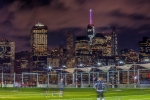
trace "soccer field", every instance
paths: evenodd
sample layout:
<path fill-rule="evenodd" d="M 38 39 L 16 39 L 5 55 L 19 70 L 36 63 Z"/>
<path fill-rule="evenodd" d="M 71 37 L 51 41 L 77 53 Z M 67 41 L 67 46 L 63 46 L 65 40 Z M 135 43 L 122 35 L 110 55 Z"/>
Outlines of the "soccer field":
<path fill-rule="evenodd" d="M 67 88 L 64 90 L 64 94 L 63 97 L 59 97 L 56 93 L 55 96 L 52 96 L 52 91 L 55 91 L 57 93 L 59 92 L 59 89 L 55 88 L 51 89 L 49 89 L 47 95 L 45 92 L 45 88 L 19 88 L 17 92 L 14 88 L 0 88 L 0 100 L 96 100 L 96 94 L 95 89 L 91 88 Z M 118 89 L 120 90 L 114 89 L 107 89 L 107 91 L 105 93 L 105 100 L 150 100 L 150 89 L 148 88 L 146 89 Z"/>

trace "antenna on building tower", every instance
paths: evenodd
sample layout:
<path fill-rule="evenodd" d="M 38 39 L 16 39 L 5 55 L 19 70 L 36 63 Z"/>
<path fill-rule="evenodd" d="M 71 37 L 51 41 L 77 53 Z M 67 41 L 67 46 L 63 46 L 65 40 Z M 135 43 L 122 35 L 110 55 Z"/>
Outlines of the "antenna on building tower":
<path fill-rule="evenodd" d="M 92 9 L 90 9 L 90 25 L 92 25 Z"/>

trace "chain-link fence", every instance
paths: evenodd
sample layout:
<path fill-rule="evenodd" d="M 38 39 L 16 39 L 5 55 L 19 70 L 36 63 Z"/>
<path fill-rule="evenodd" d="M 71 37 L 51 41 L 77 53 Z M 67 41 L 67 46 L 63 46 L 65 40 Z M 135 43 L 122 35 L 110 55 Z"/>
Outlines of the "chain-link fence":
<path fill-rule="evenodd" d="M 138 69 L 136 70 L 129 70 L 125 71 L 121 70 L 115 71 L 101 72 L 87 72 L 89 73 L 83 72 L 65 73 L 48 73 L 44 74 L 32 73 L 12 74 L 4 73 L 0 73 L 0 79 L 1 87 L 8 86 L 6 87 L 11 87 L 15 86 L 16 82 L 18 85 L 19 83 L 21 87 L 47 87 L 45 86 L 52 87 L 57 87 L 58 83 L 59 83 L 60 79 L 63 79 L 66 87 L 79 87 L 83 88 L 88 87 L 93 87 L 93 86 L 97 80 L 98 76 L 102 76 L 108 87 L 113 87 L 111 88 L 120 87 L 118 88 L 125 87 L 146 87 L 144 86 L 149 87 L 150 85 L 150 70 L 148 69 Z"/>

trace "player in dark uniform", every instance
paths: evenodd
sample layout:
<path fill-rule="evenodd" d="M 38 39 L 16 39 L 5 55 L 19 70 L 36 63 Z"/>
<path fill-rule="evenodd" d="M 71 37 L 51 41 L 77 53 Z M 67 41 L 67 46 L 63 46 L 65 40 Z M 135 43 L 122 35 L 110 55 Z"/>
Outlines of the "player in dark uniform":
<path fill-rule="evenodd" d="M 95 85 L 95 88 L 97 92 L 97 100 L 103 100 L 104 100 L 104 96 L 105 84 L 102 77 L 98 78 L 98 79 Z M 102 99 L 100 99 L 100 98 L 101 98 Z"/>
<path fill-rule="evenodd" d="M 62 97 L 63 96 L 63 92 L 64 88 L 63 78 L 62 78 L 59 83 L 60 92 L 59 93 L 59 97 Z"/>

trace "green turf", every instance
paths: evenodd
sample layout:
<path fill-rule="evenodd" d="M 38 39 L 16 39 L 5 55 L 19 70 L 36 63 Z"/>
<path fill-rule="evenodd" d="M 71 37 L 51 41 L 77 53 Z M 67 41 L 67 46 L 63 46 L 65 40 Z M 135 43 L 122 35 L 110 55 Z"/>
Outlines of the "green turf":
<path fill-rule="evenodd" d="M 96 93 L 95 89 L 91 88 L 66 88 L 64 89 L 64 93 L 63 97 L 59 97 L 58 94 L 55 95 L 55 97 L 52 97 L 52 91 L 56 91 L 56 93 L 60 92 L 59 91 L 59 89 L 57 88 L 48 89 L 48 93 L 46 96 L 45 89 L 46 88 L 19 88 L 17 92 L 14 88 L 0 88 L 0 100 L 96 100 Z M 107 91 L 105 93 L 105 100 L 150 100 L 150 89 L 146 88 L 147 89 L 118 89 L 122 91 L 117 91 L 117 89 L 107 89 Z"/>

